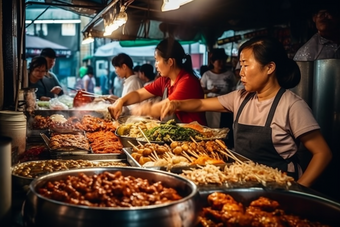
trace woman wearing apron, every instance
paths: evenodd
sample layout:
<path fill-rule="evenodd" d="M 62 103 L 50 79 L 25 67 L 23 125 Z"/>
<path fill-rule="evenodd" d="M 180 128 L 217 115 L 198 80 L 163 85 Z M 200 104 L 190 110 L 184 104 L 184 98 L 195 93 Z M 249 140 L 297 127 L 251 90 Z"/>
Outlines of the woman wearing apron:
<path fill-rule="evenodd" d="M 218 97 L 196 100 L 169 101 L 163 104 L 161 117 L 176 111 L 188 111 L 192 112 L 211 111 L 234 112 L 234 141 L 235 151 L 259 163 L 276 168 L 294 177 L 299 184 L 309 187 L 322 173 L 332 158 L 332 154 L 320 131 L 320 127 L 315 120 L 309 107 L 301 98 L 289 90 L 300 82 L 300 72 L 296 62 L 288 58 L 284 48 L 276 39 L 265 37 L 258 37 L 245 42 L 240 48 L 240 63 L 241 67 L 240 76 L 245 88 Z M 311 152 L 312 158 L 303 174 L 299 166 L 296 154 L 300 141 Z"/>
<path fill-rule="evenodd" d="M 156 118 L 160 116 L 160 110 L 162 103 L 168 100 L 199 99 L 205 97 L 199 80 L 195 75 L 193 69 L 190 55 L 185 54 L 184 50 L 178 41 L 168 38 L 161 41 L 157 46 L 155 50 L 155 65 L 156 69 L 161 76 L 153 82 L 140 89 L 131 92 L 116 101 L 113 105 L 109 107 L 109 111 L 112 117 L 116 119 L 121 115 L 123 106 L 139 103 L 153 97 L 163 97 L 163 100 L 154 104 L 146 102 L 133 109 L 132 113 L 136 115 L 148 115 Z M 175 112 L 168 118 L 175 119 L 179 122 L 188 123 L 195 121 L 203 125 L 206 125 L 205 113 Z M 159 111 L 151 111 L 156 108 Z"/>

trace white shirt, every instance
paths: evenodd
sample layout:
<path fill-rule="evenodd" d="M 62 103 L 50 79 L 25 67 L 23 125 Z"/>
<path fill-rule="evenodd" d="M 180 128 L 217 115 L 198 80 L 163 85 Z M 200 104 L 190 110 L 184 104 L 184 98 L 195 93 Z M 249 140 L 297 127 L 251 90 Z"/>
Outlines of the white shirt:
<path fill-rule="evenodd" d="M 131 92 L 139 89 L 143 87 L 143 82 L 139 78 L 137 75 L 132 75 L 130 76 L 124 80 L 123 86 L 122 97 Z M 132 104 L 134 105 L 129 105 L 128 108 L 130 110 L 139 104 Z"/>
<path fill-rule="evenodd" d="M 215 96 L 226 94 L 232 91 L 234 87 L 235 83 L 235 76 L 233 72 L 229 71 L 224 72 L 219 74 L 216 74 L 209 70 L 208 71 L 204 73 L 201 79 L 201 86 L 209 90 L 214 88 L 215 87 L 219 89 L 220 89 L 220 91 L 217 95 L 217 93 L 209 93 L 208 92 L 207 97 L 217 97 Z"/>

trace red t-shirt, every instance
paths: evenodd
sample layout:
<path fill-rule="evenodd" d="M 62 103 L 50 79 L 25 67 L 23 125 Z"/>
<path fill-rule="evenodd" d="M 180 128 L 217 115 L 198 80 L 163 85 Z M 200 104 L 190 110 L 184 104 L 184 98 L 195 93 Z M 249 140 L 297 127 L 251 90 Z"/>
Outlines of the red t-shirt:
<path fill-rule="evenodd" d="M 183 70 L 182 69 L 176 79 L 175 83 L 171 87 L 171 80 L 167 77 L 161 77 L 152 83 L 145 86 L 146 90 L 156 96 L 164 97 L 163 96 L 164 91 L 166 87 L 168 91 L 167 90 L 169 100 L 174 100 L 197 99 L 204 99 L 204 93 L 200 83 L 199 79 Z M 177 118 L 183 123 L 189 123 L 193 121 L 197 121 L 199 123 L 203 125 L 207 125 L 205 116 L 205 112 L 176 112 Z"/>

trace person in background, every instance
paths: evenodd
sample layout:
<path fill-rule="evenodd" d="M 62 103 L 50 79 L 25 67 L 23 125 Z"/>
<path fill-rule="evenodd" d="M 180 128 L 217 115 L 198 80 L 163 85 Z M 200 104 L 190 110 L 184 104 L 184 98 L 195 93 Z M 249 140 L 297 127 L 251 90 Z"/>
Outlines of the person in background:
<path fill-rule="evenodd" d="M 140 70 L 141 66 L 139 65 L 137 65 L 134 67 L 133 68 L 134 75 L 137 75 L 140 79 Z"/>
<path fill-rule="evenodd" d="M 154 104 L 147 102 L 144 103 L 133 111 L 133 114 L 154 116 L 152 110 L 152 106 L 161 106 L 160 103 L 170 100 L 197 98 L 203 98 L 204 94 L 200 84 L 199 80 L 195 75 L 193 69 L 190 55 L 185 54 L 184 50 L 178 41 L 171 38 L 166 38 L 157 45 L 155 49 L 155 66 L 161 77 L 160 77 L 150 84 L 140 89 L 132 91 L 116 101 L 113 106 L 108 107 L 112 117 L 116 119 L 121 115 L 123 106 L 139 103 L 147 99 L 157 96 L 161 96 L 163 100 Z M 170 116 L 167 116 L 168 119 L 174 119 L 184 123 L 188 123 L 195 121 L 203 125 L 206 125 L 205 113 L 192 113 L 179 111 Z"/>
<path fill-rule="evenodd" d="M 268 37 L 257 37 L 249 40 L 241 45 L 239 59 L 241 67 L 240 76 L 245 88 L 220 96 L 206 99 L 174 100 L 163 103 L 161 110 L 161 117 L 176 111 L 196 112 L 209 111 L 234 112 L 234 126 L 235 152 L 240 154 L 254 161 L 280 170 L 295 178 L 299 184 L 307 187 L 311 186 L 324 170 L 332 159 L 332 153 L 321 133 L 319 125 L 313 116 L 312 111 L 304 100 L 289 90 L 300 82 L 301 76 L 299 68 L 296 62 L 289 58 L 282 44 L 276 39 Z M 299 165 L 296 155 L 300 141 L 311 152 L 312 158 L 304 172 Z"/>
<path fill-rule="evenodd" d="M 122 97 L 123 88 L 124 84 L 124 79 L 118 76 L 117 75 L 114 79 L 114 85 L 113 83 L 114 88 L 114 92 L 113 94 L 118 97 Z"/>
<path fill-rule="evenodd" d="M 203 75 L 201 79 L 201 85 L 207 98 L 212 97 L 216 97 L 220 95 L 226 94 L 234 90 L 235 83 L 235 76 L 233 72 L 227 68 L 226 62 L 227 58 L 224 49 L 213 49 L 211 52 L 210 62 L 209 69 Z M 208 126 L 212 128 L 216 128 L 225 127 L 232 128 L 232 113 L 223 113 L 223 117 L 221 112 L 206 112 L 206 117 L 208 122 Z"/>
<path fill-rule="evenodd" d="M 144 87 L 153 82 L 155 78 L 155 75 L 153 66 L 150 64 L 146 63 L 146 64 L 141 65 L 140 70 L 140 78 L 144 83 Z M 161 101 L 162 97 L 158 96 L 156 97 L 154 97 L 147 100 L 148 102 L 152 102 L 153 103 Z"/>
<path fill-rule="evenodd" d="M 121 96 L 124 96 L 123 97 L 128 94 L 143 87 L 143 83 L 138 76 L 134 74 L 133 67 L 133 62 L 130 56 L 124 53 L 120 53 L 112 59 L 112 65 L 114 66 L 116 74 L 121 78 L 124 80 L 122 93 Z M 124 114 L 126 115 L 130 114 L 131 109 L 132 109 L 138 106 L 138 104 L 132 105 L 130 105 L 135 103 L 130 103 L 129 107 L 124 108 Z M 118 99 L 115 103 L 116 104 L 120 100 L 122 99 Z"/>
<path fill-rule="evenodd" d="M 103 95 L 108 95 L 109 93 L 109 85 L 108 70 L 106 69 L 100 69 L 99 71 L 100 87 L 102 96 Z"/>
<path fill-rule="evenodd" d="M 209 66 L 207 65 L 202 65 L 200 68 L 200 76 L 202 79 L 203 74 L 207 71 L 209 70 Z"/>
<path fill-rule="evenodd" d="M 96 85 L 96 81 L 94 75 L 93 67 L 89 65 L 87 65 L 87 74 L 83 77 L 82 81 L 83 79 L 84 87 L 85 91 L 92 93 L 94 93 L 94 89 Z"/>
<path fill-rule="evenodd" d="M 48 68 L 48 73 L 45 75 L 46 79 L 44 79 L 44 82 L 47 90 L 52 92 L 49 93 L 53 93 L 53 95 L 51 94 L 47 95 L 52 98 L 56 95 L 59 96 L 60 96 L 64 94 L 63 90 L 58 79 L 56 75 L 51 71 L 55 64 L 55 63 L 57 56 L 55 51 L 51 48 L 45 48 L 41 51 L 40 55 L 46 59 Z"/>
<path fill-rule="evenodd" d="M 244 89 L 244 86 L 241 80 L 240 71 L 240 63 L 238 62 L 234 70 L 235 77 L 237 82 L 236 83 L 235 88 L 236 90 L 243 89 Z"/>
<path fill-rule="evenodd" d="M 317 33 L 312 36 L 296 53 L 294 57 L 294 61 L 313 61 L 319 59 L 340 59 L 340 4 L 339 3 L 332 5 L 326 5 L 318 7 L 319 10 L 313 15 L 313 20 L 317 29 Z"/>
<path fill-rule="evenodd" d="M 152 83 L 155 78 L 155 75 L 153 66 L 150 64 L 146 63 L 146 64 L 141 65 L 139 71 L 140 72 L 139 77 L 144 83 L 144 86 L 148 85 L 148 84 Z"/>
<path fill-rule="evenodd" d="M 48 101 L 52 98 L 56 94 L 52 93 L 57 91 L 55 88 L 52 92 L 52 90 L 48 90 L 46 82 L 47 83 L 48 83 L 52 80 L 48 78 L 47 79 L 46 75 L 48 72 L 48 66 L 45 57 L 39 56 L 32 58 L 31 63 L 30 61 L 28 70 L 29 84 L 29 88 L 36 88 L 36 98 L 42 101 Z"/>
<path fill-rule="evenodd" d="M 77 90 L 81 90 L 84 89 L 84 85 L 83 78 L 86 74 L 87 72 L 87 68 L 83 66 L 79 69 L 78 76 L 76 79 L 75 86 L 73 87 Z"/>

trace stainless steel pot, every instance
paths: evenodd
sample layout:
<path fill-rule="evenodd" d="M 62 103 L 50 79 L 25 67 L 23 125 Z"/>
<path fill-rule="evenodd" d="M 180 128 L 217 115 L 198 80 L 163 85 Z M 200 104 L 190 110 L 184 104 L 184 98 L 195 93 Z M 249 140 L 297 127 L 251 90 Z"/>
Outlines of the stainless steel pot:
<path fill-rule="evenodd" d="M 91 168 L 62 171 L 46 175 L 34 180 L 30 185 L 30 191 L 27 196 L 23 209 L 24 221 L 26 226 L 43 227 L 49 226 L 54 227 L 66 226 L 89 227 L 97 226 L 142 227 L 158 226 L 165 227 L 184 227 L 195 226 L 197 222 L 198 213 L 200 209 L 200 199 L 197 188 L 195 184 L 177 175 L 161 171 L 127 167 L 107 167 L 105 168 Z M 124 176 L 129 176 L 138 177 L 149 180 L 149 182 L 154 182 L 161 181 L 164 186 L 175 188 L 183 198 L 180 200 L 166 204 L 131 208 L 103 208 L 71 205 L 42 197 L 37 191 L 45 182 L 64 179 L 69 175 L 76 175 L 83 173 L 90 175 L 98 174 L 105 171 L 114 172 L 121 171 Z"/>
<path fill-rule="evenodd" d="M 267 197 L 267 198 L 278 201 L 280 205 L 280 208 L 284 210 L 286 214 L 292 214 L 300 216 L 302 218 L 306 218 L 311 221 L 317 221 L 323 224 L 327 224 L 331 226 L 340 226 L 340 204 L 331 200 L 318 195 L 313 194 L 299 191 L 285 190 L 271 190 L 260 188 L 240 188 L 236 189 L 225 189 L 217 190 L 219 189 L 199 191 L 202 199 L 202 206 L 207 206 L 207 196 L 213 192 L 217 191 L 225 193 L 230 195 L 237 201 L 241 203 L 245 206 L 249 206 L 250 202 L 257 199 L 261 196 Z"/>

